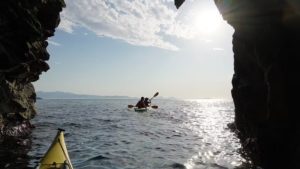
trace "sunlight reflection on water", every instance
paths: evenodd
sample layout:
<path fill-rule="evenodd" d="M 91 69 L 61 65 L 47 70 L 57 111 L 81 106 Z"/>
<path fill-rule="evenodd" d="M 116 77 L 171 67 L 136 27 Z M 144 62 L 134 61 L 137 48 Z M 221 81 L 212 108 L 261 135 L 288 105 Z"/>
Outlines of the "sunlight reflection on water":
<path fill-rule="evenodd" d="M 229 168 L 233 168 L 236 166 L 240 166 L 245 160 L 242 156 L 235 151 L 241 147 L 238 141 L 234 134 L 228 130 L 226 124 L 232 122 L 234 117 L 233 114 L 233 105 L 229 103 L 225 103 L 221 100 L 216 101 L 211 99 L 206 100 L 200 99 L 202 100 L 189 100 L 194 106 L 187 108 L 183 109 L 187 116 L 188 122 L 184 123 L 184 126 L 201 137 L 206 138 L 201 140 L 201 144 L 204 146 L 199 147 L 199 152 L 189 158 L 185 163 L 186 169 L 193 169 L 197 165 L 198 169 L 201 165 L 205 166 L 210 165 L 216 165 L 225 167 Z M 225 113 L 230 112 L 232 113 Z"/>

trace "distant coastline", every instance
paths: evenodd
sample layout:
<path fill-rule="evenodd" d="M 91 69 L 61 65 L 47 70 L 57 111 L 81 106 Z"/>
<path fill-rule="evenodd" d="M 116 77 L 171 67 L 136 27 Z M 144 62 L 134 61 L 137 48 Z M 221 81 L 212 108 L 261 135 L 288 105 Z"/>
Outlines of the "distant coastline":
<path fill-rule="evenodd" d="M 103 96 L 95 95 L 79 94 L 68 92 L 56 91 L 52 92 L 38 91 L 36 92 L 37 96 L 37 100 L 50 99 L 133 99 L 138 100 L 139 98 L 139 97 L 121 96 Z M 173 100 L 177 100 L 177 98 L 171 97 L 165 97 L 159 96 L 155 98 L 158 99 L 164 99 Z"/>
<path fill-rule="evenodd" d="M 137 97 L 121 96 L 103 96 L 95 95 L 77 94 L 69 92 L 65 92 L 57 91 L 53 92 L 37 91 L 37 99 L 137 99 Z"/>

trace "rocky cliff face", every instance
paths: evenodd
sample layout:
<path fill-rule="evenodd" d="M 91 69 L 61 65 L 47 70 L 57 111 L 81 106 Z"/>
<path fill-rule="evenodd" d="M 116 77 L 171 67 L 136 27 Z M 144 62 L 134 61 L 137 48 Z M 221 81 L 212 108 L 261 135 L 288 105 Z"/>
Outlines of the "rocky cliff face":
<path fill-rule="evenodd" d="M 300 1 L 296 0 L 214 0 L 223 17 L 235 30 L 233 37 L 234 68 L 232 96 L 235 104 L 235 128 L 241 140 L 243 146 L 247 154 L 255 165 L 261 166 L 266 169 L 296 169 L 300 168 L 300 163 L 298 162 L 300 158 L 300 125 L 297 114 L 299 111 L 297 102 L 299 81 L 295 79 L 299 76 L 296 69 L 298 66 L 297 57 L 299 57 L 300 35 Z M 185 1 L 183 0 L 175 0 L 175 5 L 178 7 Z"/>
<path fill-rule="evenodd" d="M 54 35 L 54 32 L 60 21 L 59 14 L 65 6 L 64 0 L 4 0 L 0 2 L 0 89 L 0 140 L 5 136 L 20 136 L 28 134 L 30 131 L 30 125 L 29 120 L 35 116 L 36 112 L 34 104 L 36 100 L 36 96 L 34 88 L 31 82 L 38 80 L 41 73 L 48 70 L 50 66 L 45 62 L 49 59 L 49 55 L 46 49 L 47 45 L 47 38 Z"/>
<path fill-rule="evenodd" d="M 214 0 L 223 17 L 235 30 L 233 37 L 234 68 L 232 96 L 235 104 L 235 124 L 243 145 L 253 162 L 267 169 L 300 168 L 300 163 L 297 161 L 300 159 L 299 124 L 297 120 L 296 112 L 291 111 L 291 102 L 288 102 L 288 94 L 291 98 L 295 93 L 288 92 L 288 88 L 294 92 L 299 90 L 291 84 L 291 77 L 298 77 L 295 72 L 296 59 L 299 55 L 300 35 L 300 1 L 290 0 L 230 0 Z"/>

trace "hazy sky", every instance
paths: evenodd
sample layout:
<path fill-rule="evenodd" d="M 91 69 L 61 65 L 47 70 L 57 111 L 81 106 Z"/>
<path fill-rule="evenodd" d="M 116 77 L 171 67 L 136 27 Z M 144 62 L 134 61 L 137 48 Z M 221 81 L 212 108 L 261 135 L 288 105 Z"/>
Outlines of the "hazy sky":
<path fill-rule="evenodd" d="M 233 30 L 221 17 L 212 0 L 187 0 L 179 10 L 175 8 L 173 0 L 65 0 L 67 6 L 61 14 L 61 23 L 55 34 L 55 37 L 50 38 L 48 50 L 51 56 L 49 62 L 50 70 L 40 76 L 40 80 L 34 83 L 37 91 L 62 91 L 82 94 L 105 95 L 152 96 L 156 91 L 160 92 L 160 96 L 192 99 L 212 97 L 217 98 L 231 98 L 230 92 L 231 88 L 231 79 L 233 72 L 232 34 Z"/>

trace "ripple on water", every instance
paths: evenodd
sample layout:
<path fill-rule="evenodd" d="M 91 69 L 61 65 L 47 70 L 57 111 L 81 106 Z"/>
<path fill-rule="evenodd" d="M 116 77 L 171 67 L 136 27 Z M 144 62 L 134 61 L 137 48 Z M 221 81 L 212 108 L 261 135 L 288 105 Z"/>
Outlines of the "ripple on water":
<path fill-rule="evenodd" d="M 98 155 L 98 156 L 93 157 L 85 161 L 88 162 L 86 161 L 100 160 L 105 160 L 109 159 L 109 158 L 102 155 Z"/>
<path fill-rule="evenodd" d="M 185 167 L 186 166 L 180 163 L 175 163 L 169 166 L 173 169 L 188 169 Z"/>

